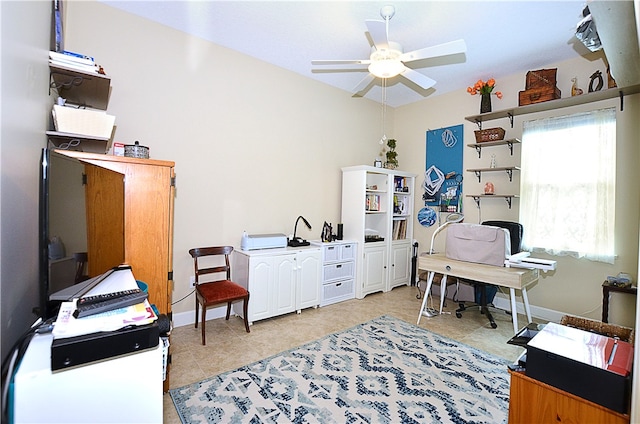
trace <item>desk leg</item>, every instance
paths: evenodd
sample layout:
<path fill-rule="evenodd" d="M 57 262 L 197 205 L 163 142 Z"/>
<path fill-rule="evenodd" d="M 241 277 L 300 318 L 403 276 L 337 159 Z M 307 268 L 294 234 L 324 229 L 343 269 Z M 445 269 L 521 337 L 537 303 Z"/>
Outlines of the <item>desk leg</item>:
<path fill-rule="evenodd" d="M 442 277 L 441 281 L 440 296 L 440 306 L 439 313 L 442 314 L 445 296 L 447 284 L 447 276 L 446 274 Z"/>
<path fill-rule="evenodd" d="M 511 312 L 514 330 L 514 334 L 518 334 L 518 322 L 516 304 L 515 289 L 510 287 Z"/>
<path fill-rule="evenodd" d="M 531 323 L 532 321 L 531 313 L 526 288 L 523 287 L 521 291 L 522 291 L 522 296 L 525 310 L 528 321 L 528 323 Z"/>
<path fill-rule="evenodd" d="M 423 300 L 417 321 L 417 325 L 419 325 L 421 317 L 425 309 L 427 300 L 430 293 L 431 288 L 435 272 L 431 271 L 429 274 L 427 281 L 427 285 L 423 296 Z"/>

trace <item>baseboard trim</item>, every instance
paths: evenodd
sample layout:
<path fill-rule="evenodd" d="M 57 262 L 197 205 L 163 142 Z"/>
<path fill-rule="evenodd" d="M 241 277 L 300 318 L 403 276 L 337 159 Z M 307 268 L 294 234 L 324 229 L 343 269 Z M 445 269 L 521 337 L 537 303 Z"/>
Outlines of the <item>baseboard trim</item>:
<path fill-rule="evenodd" d="M 530 306 L 532 318 L 535 322 L 537 317 L 539 320 L 559 323 L 562 317 L 568 313 L 531 305 Z M 172 313 L 173 321 L 173 326 L 177 327 L 195 324 L 195 310 L 177 313 Z M 221 318 L 226 317 L 226 305 L 225 305 L 207 310 L 206 320 Z M 504 298 L 500 296 L 495 296 L 493 303 L 495 307 L 507 311 L 511 311 L 511 306 L 509 298 Z M 516 302 L 517 313 L 525 315 L 524 306 L 522 302 Z"/>
<path fill-rule="evenodd" d="M 195 309 L 190 311 L 177 313 L 172 313 L 172 321 L 173 327 L 178 327 L 195 324 Z M 226 304 L 219 307 L 211 308 L 207 309 L 206 318 L 207 321 L 212 319 L 223 318 L 226 316 Z"/>
<path fill-rule="evenodd" d="M 543 321 L 560 323 L 562 316 L 567 315 L 567 313 L 536 306 L 530 304 L 530 309 L 533 321 L 535 322 L 537 318 Z M 493 303 L 495 307 L 509 312 L 511 309 L 510 299 L 499 296 L 495 296 Z M 519 314 L 525 315 L 524 305 L 521 301 L 516 303 L 516 309 Z"/>

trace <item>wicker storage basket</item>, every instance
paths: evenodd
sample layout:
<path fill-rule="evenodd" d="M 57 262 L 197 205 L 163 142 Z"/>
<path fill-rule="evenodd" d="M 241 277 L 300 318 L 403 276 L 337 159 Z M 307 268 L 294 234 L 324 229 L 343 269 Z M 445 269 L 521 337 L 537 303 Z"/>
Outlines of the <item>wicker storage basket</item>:
<path fill-rule="evenodd" d="M 611 337 L 617 338 L 623 341 L 633 344 L 634 342 L 634 329 L 593 320 L 565 315 L 561 320 L 561 324 L 567 326 Z"/>
<path fill-rule="evenodd" d="M 492 128 L 474 131 L 476 140 L 477 144 L 478 143 L 503 140 L 505 135 L 505 130 L 502 128 L 496 127 L 498 128 Z"/>

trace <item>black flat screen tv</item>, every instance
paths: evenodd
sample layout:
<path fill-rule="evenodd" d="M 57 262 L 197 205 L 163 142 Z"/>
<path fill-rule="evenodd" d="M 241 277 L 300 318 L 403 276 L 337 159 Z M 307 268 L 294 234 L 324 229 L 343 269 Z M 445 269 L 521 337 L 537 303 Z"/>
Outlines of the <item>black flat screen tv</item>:
<path fill-rule="evenodd" d="M 44 320 L 56 316 L 60 301 L 50 301 L 51 294 L 67 289 L 80 281 L 76 279 L 76 253 L 87 253 L 88 263 L 84 273 L 89 278 L 97 276 L 124 262 L 124 176 L 69 156 L 51 149 L 43 149 L 40 162 L 39 234 L 39 303 L 35 313 Z M 104 260 L 101 245 L 110 251 L 118 253 Z M 91 178 L 98 180 L 89 188 L 87 181 L 88 170 Z M 115 178 L 100 178 L 104 173 L 117 174 Z M 118 245 L 116 249 L 108 248 L 113 244 Z M 106 197 L 99 193 L 110 193 Z"/>

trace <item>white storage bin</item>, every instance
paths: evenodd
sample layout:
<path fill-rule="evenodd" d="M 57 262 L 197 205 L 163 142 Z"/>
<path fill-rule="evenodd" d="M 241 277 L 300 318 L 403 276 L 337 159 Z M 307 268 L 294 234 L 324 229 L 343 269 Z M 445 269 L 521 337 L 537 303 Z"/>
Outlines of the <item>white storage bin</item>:
<path fill-rule="evenodd" d="M 340 259 L 343 260 L 350 260 L 355 258 L 356 252 L 356 245 L 354 244 L 346 244 L 341 246 L 340 247 Z"/>
<path fill-rule="evenodd" d="M 341 263 L 326 265 L 323 266 L 323 274 L 324 276 L 323 281 L 326 282 L 333 281 L 350 277 L 353 277 L 354 273 L 354 262 L 347 262 L 345 263 Z"/>
<path fill-rule="evenodd" d="M 354 280 L 352 279 L 342 281 L 323 285 L 322 290 L 321 306 L 323 306 L 349 299 L 355 298 L 354 285 Z"/>
<path fill-rule="evenodd" d="M 340 247 L 342 246 L 336 245 L 332 245 L 328 246 L 325 246 L 325 259 L 324 257 L 325 262 L 335 261 L 340 260 Z"/>

